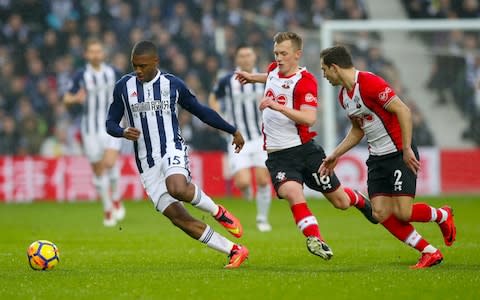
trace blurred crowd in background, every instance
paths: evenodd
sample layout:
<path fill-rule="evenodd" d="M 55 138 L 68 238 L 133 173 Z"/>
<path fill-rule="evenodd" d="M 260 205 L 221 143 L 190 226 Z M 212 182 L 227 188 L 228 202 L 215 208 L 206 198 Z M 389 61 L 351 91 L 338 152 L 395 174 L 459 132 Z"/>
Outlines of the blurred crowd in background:
<path fill-rule="evenodd" d="M 257 1 L 235 0 L 181 0 L 177 1 L 155 0 L 15 0 L 0 0 L 0 127 L 0 154 L 15 154 L 19 155 L 38 154 L 52 156 L 81 154 L 78 130 L 81 108 L 67 109 L 61 99 L 68 88 L 70 78 L 75 70 L 84 65 L 83 54 L 84 41 L 89 37 L 98 37 L 103 41 L 107 52 L 107 61 L 123 73 L 131 73 L 130 52 L 133 45 L 143 39 L 153 40 L 159 48 L 160 68 L 181 77 L 201 101 L 206 103 L 208 95 L 219 75 L 233 68 L 233 52 L 239 43 L 253 45 L 259 56 L 258 68 L 263 71 L 272 59 L 273 35 L 279 31 L 297 31 L 305 37 L 305 63 L 316 75 L 321 76 L 318 61 L 320 46 L 318 39 L 318 29 L 327 19 L 368 19 L 367 8 L 363 0 L 273 0 Z M 382 52 L 378 35 L 362 32 L 343 42 L 350 45 L 357 68 L 374 72 L 385 77 L 401 96 L 404 90 L 397 69 Z M 200 151 L 224 150 L 227 144 L 217 131 L 203 124 L 182 110 L 179 116 L 184 137 L 193 149 Z M 478 36 L 451 31 L 447 40 L 439 38 L 433 42 L 445 43 L 464 60 L 465 79 L 461 84 L 473 86 L 480 73 L 478 55 L 470 57 L 465 53 L 478 47 Z M 451 1 L 403 1 L 411 17 L 472 17 L 474 12 L 456 5 L 442 6 Z M 421 114 L 406 94 L 404 99 L 411 105 L 414 116 L 416 138 L 419 145 L 435 145 L 432 135 Z M 437 65 L 428 86 L 438 93 L 439 101 L 447 101 L 445 81 L 450 74 L 442 74 Z M 459 102 L 459 108 L 470 114 L 477 110 L 470 109 L 475 100 L 453 96 Z M 424 5 L 428 3 L 440 3 L 437 10 L 432 16 L 432 9 Z M 461 86 L 453 86 L 451 92 L 468 92 Z M 442 65 L 442 55 L 438 55 L 438 64 Z M 344 116 L 339 123 L 348 124 Z M 478 18 L 478 1 L 475 11 Z"/>
<path fill-rule="evenodd" d="M 438 32 L 433 35 L 422 35 L 421 37 L 435 56 L 433 67 L 431 71 L 431 76 L 427 83 L 427 87 L 435 93 L 437 98 L 436 103 L 441 106 L 451 102 L 470 122 L 462 134 L 462 138 L 473 141 L 480 146 L 480 36 L 480 32 L 455 30 L 447 32 Z M 409 17 L 413 19 L 437 19 L 441 18 L 456 19 L 465 18 L 478 20 L 480 16 L 480 0 L 402 0 Z"/>

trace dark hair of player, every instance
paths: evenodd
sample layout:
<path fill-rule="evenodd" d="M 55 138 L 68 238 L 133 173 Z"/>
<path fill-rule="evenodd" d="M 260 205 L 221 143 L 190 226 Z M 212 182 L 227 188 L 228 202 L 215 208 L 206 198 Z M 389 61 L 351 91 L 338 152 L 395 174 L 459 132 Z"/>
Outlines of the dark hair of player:
<path fill-rule="evenodd" d="M 245 44 L 241 43 L 243 44 L 239 44 L 235 49 L 235 50 L 234 54 L 237 55 L 240 50 L 243 49 L 253 49 L 253 47 L 249 45 Z"/>
<path fill-rule="evenodd" d="M 141 41 L 136 44 L 135 45 L 132 50 L 132 56 L 147 55 L 152 55 L 156 56 L 158 52 L 157 53 L 157 48 L 153 42 L 144 40 L 145 41 Z"/>
<path fill-rule="evenodd" d="M 325 65 L 330 67 L 333 64 L 335 64 L 342 68 L 349 68 L 353 67 L 352 57 L 346 47 L 339 45 L 324 49 L 320 52 L 320 57 Z"/>

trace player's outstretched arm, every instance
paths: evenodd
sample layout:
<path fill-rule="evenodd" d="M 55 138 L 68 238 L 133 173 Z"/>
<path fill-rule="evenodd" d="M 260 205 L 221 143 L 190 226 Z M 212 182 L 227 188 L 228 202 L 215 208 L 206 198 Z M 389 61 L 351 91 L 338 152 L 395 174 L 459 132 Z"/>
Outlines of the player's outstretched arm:
<path fill-rule="evenodd" d="M 243 71 L 237 70 L 239 71 L 235 71 L 235 79 L 239 81 L 239 82 L 243 84 L 252 83 L 257 83 L 255 82 L 262 83 L 266 83 L 267 78 L 268 74 L 266 73 L 248 73 L 250 72 Z"/>
<path fill-rule="evenodd" d="M 349 132 L 342 142 L 338 145 L 330 155 L 325 158 L 323 162 L 320 166 L 318 170 L 320 176 L 328 175 L 332 175 L 339 158 L 345 153 L 347 152 L 361 141 L 364 135 L 363 131 L 360 127 L 357 120 L 351 120 L 352 126 Z"/>

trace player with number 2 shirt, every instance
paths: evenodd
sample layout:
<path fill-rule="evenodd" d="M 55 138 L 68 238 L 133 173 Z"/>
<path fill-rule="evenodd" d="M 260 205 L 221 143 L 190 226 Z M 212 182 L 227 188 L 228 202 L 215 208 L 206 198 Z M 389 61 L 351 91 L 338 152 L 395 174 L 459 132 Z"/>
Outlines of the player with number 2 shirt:
<path fill-rule="evenodd" d="M 320 177 L 318 169 L 325 157 L 324 150 L 313 139 L 316 133 L 309 128 L 316 122 L 317 114 L 317 83 L 315 77 L 304 68 L 299 66 L 299 61 L 302 55 L 302 39 L 298 34 L 291 32 L 279 32 L 274 37 L 274 51 L 275 60 L 268 68 L 267 73 L 250 73 L 242 71 L 236 71 L 237 78 L 241 83 L 266 82 L 264 97 L 260 104 L 262 114 L 264 141 L 264 146 L 268 154 L 267 165 L 276 191 L 278 196 L 288 201 L 295 221 L 298 227 L 306 237 L 307 249 L 313 254 L 327 260 L 333 256 L 333 252 L 321 236 L 317 220 L 308 207 L 303 190 L 303 183 L 314 190 L 321 192 L 336 208 L 345 209 L 355 205 L 373 224 L 377 222 L 372 216 L 370 203 L 368 199 L 356 191 L 342 186 L 334 173 L 328 176 Z"/>

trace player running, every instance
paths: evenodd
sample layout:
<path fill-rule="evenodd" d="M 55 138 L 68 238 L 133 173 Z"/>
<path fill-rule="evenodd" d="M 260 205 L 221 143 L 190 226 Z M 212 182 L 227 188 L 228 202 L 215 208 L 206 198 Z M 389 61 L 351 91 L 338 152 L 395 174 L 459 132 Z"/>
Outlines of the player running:
<path fill-rule="evenodd" d="M 221 112 L 225 119 L 239 128 L 246 141 L 241 153 L 236 154 L 231 147 L 228 152 L 229 170 L 233 176 L 235 186 L 240 189 L 246 199 L 253 199 L 251 184 L 251 169 L 254 169 L 256 186 L 257 224 L 257 229 L 262 232 L 271 231 L 271 226 L 268 220 L 268 214 L 271 202 L 271 190 L 269 174 L 265 164 L 267 153 L 263 149 L 263 139 L 261 131 L 261 117 L 258 108 L 258 104 L 263 97 L 264 85 L 260 83 L 242 85 L 235 77 L 234 71 L 219 80 L 209 98 L 209 105 L 218 112 Z M 240 44 L 235 51 L 235 62 L 238 70 L 249 72 L 255 71 L 256 55 L 252 47 Z"/>
<path fill-rule="evenodd" d="M 85 57 L 87 64 L 75 73 L 68 92 L 64 95 L 63 100 L 66 105 L 79 104 L 83 106 L 81 125 L 81 133 L 84 152 L 90 162 L 94 175 L 93 182 L 97 192 L 103 202 L 104 217 L 103 224 L 108 227 L 114 226 L 125 217 L 125 209 L 121 201 L 121 197 L 118 183 L 120 175 L 119 167 L 116 163 L 121 145 L 121 139 L 115 138 L 108 135 L 105 128 L 105 124 L 108 108 L 115 83 L 120 76 L 114 68 L 104 62 L 105 54 L 101 40 L 89 39 L 85 46 Z"/>
<path fill-rule="evenodd" d="M 143 185 L 156 210 L 161 212 L 176 226 L 192 237 L 212 248 L 228 255 L 230 259 L 225 268 L 237 268 L 247 259 L 249 252 L 246 247 L 234 243 L 213 230 L 210 226 L 192 217 L 184 207 L 182 202 L 187 202 L 199 209 L 209 213 L 236 238 L 242 237 L 243 230 L 239 221 L 222 206 L 218 205 L 195 184 L 191 183 L 187 147 L 181 135 L 177 114 L 177 103 L 209 125 L 233 135 L 233 143 L 236 152 L 240 151 L 244 144 L 243 138 L 239 131 L 220 117 L 214 110 L 200 104 L 182 80 L 171 74 L 162 72 L 157 68 L 159 60 L 156 47 L 151 41 L 141 41 L 134 46 L 131 57 L 134 72 L 124 76 L 116 83 L 106 125 L 108 133 L 116 137 L 123 137 L 133 142 L 136 161 Z M 119 124 L 125 114 L 128 121 L 128 128 L 122 128 Z"/>
<path fill-rule="evenodd" d="M 328 176 L 321 177 L 317 171 L 325 156 L 323 148 L 314 141 L 315 132 L 309 129 L 316 122 L 317 114 L 317 83 L 315 77 L 304 68 L 299 66 L 299 61 L 302 55 L 302 39 L 298 34 L 291 32 L 279 32 L 274 37 L 274 50 L 275 62 L 271 63 L 266 73 L 250 73 L 243 71 L 236 71 L 238 80 L 243 83 L 262 82 L 266 83 L 263 99 L 260 104 L 263 122 L 263 131 L 265 139 L 264 147 L 267 151 L 268 157 L 266 164 L 269 170 L 271 178 L 278 196 L 288 201 L 295 221 L 298 227 L 307 238 L 307 248 L 313 254 L 327 260 L 333 256 L 333 252 L 321 236 L 317 220 L 308 207 L 303 190 L 304 183 L 310 188 L 323 193 L 328 200 L 337 208 L 346 209 L 355 205 L 371 222 L 376 223 L 372 216 L 369 200 L 357 192 L 347 188 L 341 187 L 339 180 L 334 173 Z"/>
<path fill-rule="evenodd" d="M 334 86 L 341 86 L 339 94 L 339 102 L 351 120 L 352 126 L 346 137 L 324 161 L 318 170 L 322 176 L 332 174 L 335 166 L 341 156 L 360 142 L 363 137 L 367 137 L 370 155 L 367 161 L 368 171 L 368 192 L 372 202 L 374 217 L 398 239 L 421 252 L 420 260 L 410 268 L 416 269 L 430 267 L 440 263 L 443 259 L 441 252 L 426 241 L 409 222 L 436 222 L 440 227 L 446 246 L 451 246 L 457 237 L 452 210 L 448 205 L 438 209 L 423 203 L 413 203 L 416 191 L 417 173 L 420 167 L 419 156 L 416 146 L 412 142 L 412 127 L 411 114 L 409 109 L 382 78 L 374 74 L 356 70 L 350 54 L 344 46 L 336 46 L 323 50 L 320 55 L 322 69 L 325 78 Z"/>

